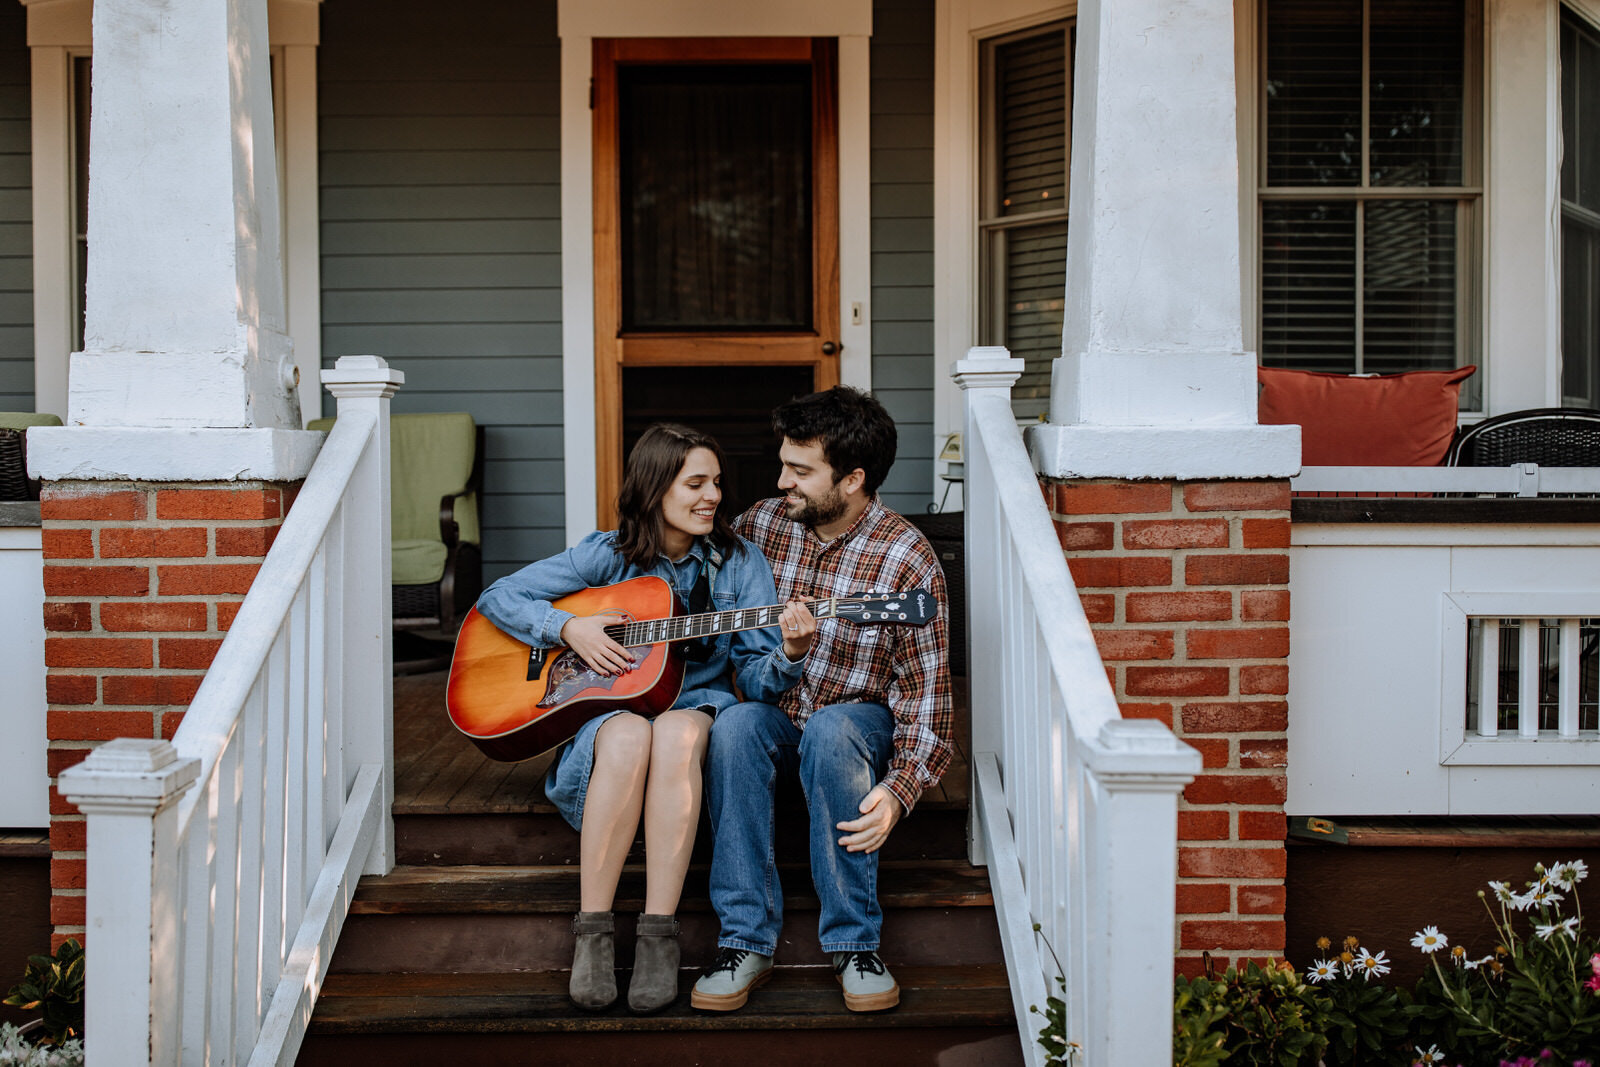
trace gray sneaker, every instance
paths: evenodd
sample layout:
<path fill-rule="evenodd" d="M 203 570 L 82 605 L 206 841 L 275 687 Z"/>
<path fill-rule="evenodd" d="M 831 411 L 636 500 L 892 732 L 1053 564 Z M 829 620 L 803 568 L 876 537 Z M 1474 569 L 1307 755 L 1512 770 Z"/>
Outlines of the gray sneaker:
<path fill-rule="evenodd" d="M 724 947 L 720 949 L 713 963 L 696 982 L 691 993 L 691 1007 L 714 1011 L 733 1011 L 747 1003 L 750 991 L 770 978 L 773 965 L 772 957 L 741 949 Z"/>
<path fill-rule="evenodd" d="M 899 987 L 876 951 L 833 952 L 835 976 L 842 986 L 845 1005 L 849 1010 L 859 1012 L 881 1011 L 894 1007 L 899 1003 Z"/>

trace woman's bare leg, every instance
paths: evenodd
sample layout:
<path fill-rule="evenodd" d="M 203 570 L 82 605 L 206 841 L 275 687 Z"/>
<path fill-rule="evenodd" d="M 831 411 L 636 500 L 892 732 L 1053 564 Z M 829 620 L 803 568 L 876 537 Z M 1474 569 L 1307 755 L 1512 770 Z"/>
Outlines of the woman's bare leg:
<path fill-rule="evenodd" d="M 704 765 L 712 719 L 702 711 L 676 708 L 657 717 L 652 723 L 648 782 L 645 789 L 643 810 L 646 848 L 646 890 L 645 913 L 652 915 L 674 915 L 679 901 L 699 821 Z"/>
<path fill-rule="evenodd" d="M 580 909 L 585 912 L 610 912 L 621 872 L 638 827 L 645 796 L 653 733 L 650 721 L 625 712 L 606 721 L 597 732 L 594 763 L 585 800 L 580 841 Z"/>

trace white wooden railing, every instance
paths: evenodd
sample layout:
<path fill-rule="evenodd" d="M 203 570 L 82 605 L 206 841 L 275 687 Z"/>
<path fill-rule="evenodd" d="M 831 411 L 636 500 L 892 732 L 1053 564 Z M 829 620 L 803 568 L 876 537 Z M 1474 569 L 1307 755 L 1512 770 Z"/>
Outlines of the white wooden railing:
<path fill-rule="evenodd" d="M 1023 1047 L 1032 1064 L 1044 1062 L 1034 1038 L 1043 1021 L 1028 1010 L 1058 992 L 1056 959 L 1064 971 L 1067 1039 L 1078 1045 L 1080 1067 L 1154 1067 L 1171 1063 L 1177 795 L 1202 767 L 1200 755 L 1156 721 L 1122 719 L 1012 413 L 1009 391 L 1024 365 L 1001 348 L 974 348 L 953 370 L 965 394 L 966 536 L 975 814 L 971 858 L 989 867 Z"/>
<path fill-rule="evenodd" d="M 338 400 L 338 418 L 173 741 L 117 739 L 60 776 L 60 790 L 88 816 L 86 1053 L 91 1064 L 292 1064 L 360 873 L 385 873 L 392 865 L 392 709 L 390 623 L 388 399 L 404 377 L 376 357 L 345 357 L 322 379 Z"/>

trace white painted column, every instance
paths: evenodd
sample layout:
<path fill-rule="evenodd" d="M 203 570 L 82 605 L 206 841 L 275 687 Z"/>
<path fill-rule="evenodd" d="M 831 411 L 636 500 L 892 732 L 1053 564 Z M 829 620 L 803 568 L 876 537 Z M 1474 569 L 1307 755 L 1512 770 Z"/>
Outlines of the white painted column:
<path fill-rule="evenodd" d="M 180 759 L 170 742 L 124 737 L 104 744 L 58 778 L 61 794 L 88 817 L 86 936 L 92 947 L 87 953 L 86 985 L 96 993 L 86 1000 L 86 1055 L 95 1064 L 177 1064 L 179 1057 L 176 927 L 182 874 L 177 865 L 178 800 L 199 775 L 199 759 Z"/>
<path fill-rule="evenodd" d="M 169 0 L 156 7 L 143 0 L 97 0 L 93 14 L 94 102 L 90 139 L 89 248 L 85 350 L 72 356 L 68 422 L 91 427 L 299 427 L 293 363 L 285 326 L 279 207 L 271 114 L 266 0 Z"/>
<path fill-rule="evenodd" d="M 1240 255 L 1232 3 L 1227 0 L 1197 0 L 1176 6 L 1167 0 L 1087 0 L 1078 7 L 1068 256 L 1063 354 L 1053 369 L 1051 424 L 1031 431 L 1030 444 L 1042 473 L 1066 477 L 1284 477 L 1298 471 L 1298 428 L 1256 426 L 1256 362 L 1241 340 Z"/>

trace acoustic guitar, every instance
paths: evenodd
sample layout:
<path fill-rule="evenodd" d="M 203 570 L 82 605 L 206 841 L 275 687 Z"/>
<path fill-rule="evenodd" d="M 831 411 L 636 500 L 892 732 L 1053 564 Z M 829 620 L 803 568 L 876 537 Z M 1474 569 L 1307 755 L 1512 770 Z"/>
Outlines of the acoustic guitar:
<path fill-rule="evenodd" d="M 553 601 L 555 607 L 575 615 L 615 617 L 604 631 L 624 647 L 640 650 L 634 671 L 608 676 L 592 671 L 576 653 L 566 647 L 534 648 L 506 634 L 474 609 L 469 612 L 457 637 L 445 701 L 452 724 L 490 758 L 507 762 L 526 760 L 565 743 L 595 716 L 619 707 L 650 718 L 674 706 L 686 674 L 681 643 L 704 637 L 777 625 L 785 604 L 676 616 L 677 601 L 665 579 L 646 575 L 609 586 L 588 588 Z M 901 592 L 856 594 L 807 602 L 817 620 L 836 619 L 858 624 L 924 625 L 936 617 L 938 604 L 926 589 Z"/>

